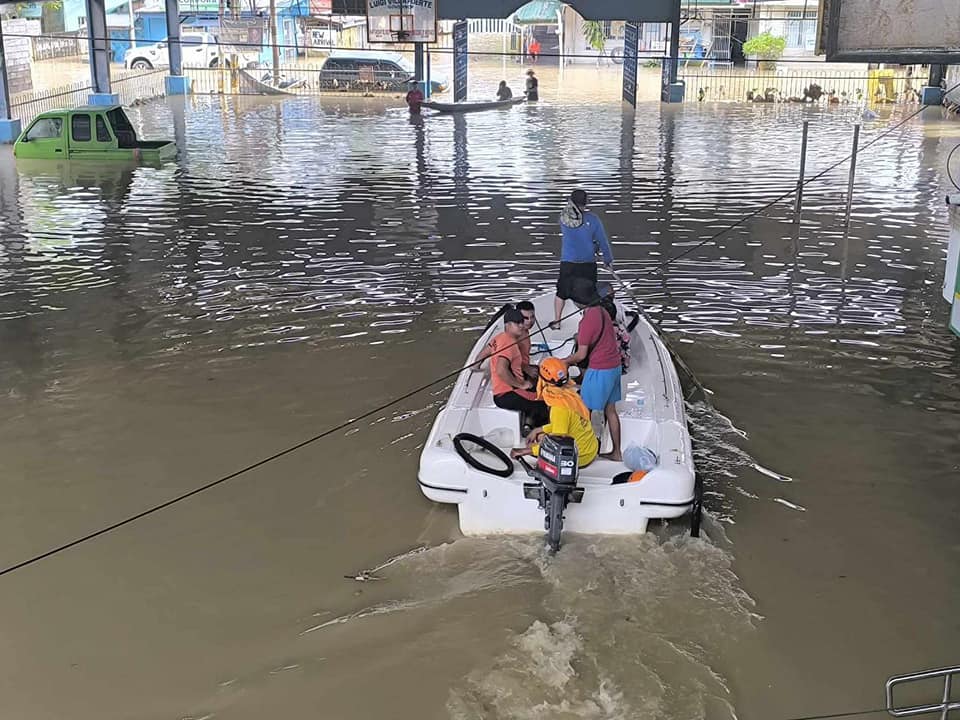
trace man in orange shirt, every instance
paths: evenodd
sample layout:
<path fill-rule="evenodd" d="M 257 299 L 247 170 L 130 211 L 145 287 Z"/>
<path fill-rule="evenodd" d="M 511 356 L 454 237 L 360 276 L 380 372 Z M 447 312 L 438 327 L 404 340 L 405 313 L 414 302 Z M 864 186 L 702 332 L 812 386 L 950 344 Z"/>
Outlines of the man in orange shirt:
<path fill-rule="evenodd" d="M 525 413 L 534 427 L 546 424 L 549 419 L 549 408 L 543 400 L 538 399 L 533 382 L 524 375 L 524 356 L 520 346 L 527 334 L 523 312 L 515 308 L 510 308 L 504 314 L 504 332 L 494 337 L 490 344 L 491 381 L 495 404 L 501 408 Z"/>
<path fill-rule="evenodd" d="M 538 40 L 534 38 L 529 44 L 528 49 L 532 61 L 535 65 L 541 52 L 541 46 Z"/>

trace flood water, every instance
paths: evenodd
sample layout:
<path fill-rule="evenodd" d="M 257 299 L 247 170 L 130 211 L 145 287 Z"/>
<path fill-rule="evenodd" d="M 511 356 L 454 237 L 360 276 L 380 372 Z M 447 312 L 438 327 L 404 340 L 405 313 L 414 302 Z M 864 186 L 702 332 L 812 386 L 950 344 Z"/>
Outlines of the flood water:
<path fill-rule="evenodd" d="M 810 175 L 846 155 L 855 109 L 649 103 L 628 114 L 613 100 L 591 105 L 548 97 L 539 107 L 412 121 L 393 100 L 210 98 L 145 105 L 134 118 L 146 136 L 176 136 L 184 149 L 177 163 L 154 169 L 14 164 L 9 150 L 0 151 L 0 564 L 4 567 L 145 509 L 321 432 L 459 366 L 488 315 L 505 301 L 551 290 L 555 280 L 559 208 L 572 186 L 586 187 L 612 238 L 617 263 L 712 393 L 712 404 L 689 407 L 700 468 L 707 477 L 706 537 L 692 541 L 679 521 L 637 538 L 571 537 L 557 558 L 546 557 L 540 538 L 461 538 L 453 508 L 429 504 L 415 483 L 419 449 L 449 386 L 439 385 L 352 427 L 162 512 L 0 578 L 0 716 L 25 719 L 342 718 L 784 718 L 882 707 L 882 685 L 889 675 L 958 661 L 960 345 L 950 334 L 940 290 L 947 239 L 943 158 L 960 137 L 960 126 L 931 109 L 860 155 L 850 231 L 842 225 L 846 165 L 806 189 L 803 224 L 791 225 L 787 200 L 658 272 L 656 266 L 759 208 L 795 184 L 801 120 L 811 120 Z M 903 116 L 897 109 L 863 125 L 865 143 Z M 373 583 L 343 578 L 392 560 Z"/>

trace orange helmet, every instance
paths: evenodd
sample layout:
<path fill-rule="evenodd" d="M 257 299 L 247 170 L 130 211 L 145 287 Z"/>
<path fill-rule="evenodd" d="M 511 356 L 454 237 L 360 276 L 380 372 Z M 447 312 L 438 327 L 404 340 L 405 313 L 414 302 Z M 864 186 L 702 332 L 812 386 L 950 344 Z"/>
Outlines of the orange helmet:
<path fill-rule="evenodd" d="M 541 379 L 548 383 L 559 386 L 563 385 L 568 381 L 569 377 L 567 366 L 560 358 L 550 357 L 542 361 L 539 366 L 539 375 Z"/>

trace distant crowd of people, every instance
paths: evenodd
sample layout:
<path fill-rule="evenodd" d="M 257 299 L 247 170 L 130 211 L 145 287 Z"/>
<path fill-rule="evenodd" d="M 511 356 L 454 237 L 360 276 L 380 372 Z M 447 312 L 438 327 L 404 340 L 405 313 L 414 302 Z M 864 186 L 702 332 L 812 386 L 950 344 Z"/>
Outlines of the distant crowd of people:
<path fill-rule="evenodd" d="M 405 100 L 411 114 L 420 114 L 425 98 L 420 82 L 412 78 L 409 82 L 409 90 L 405 96 Z M 526 74 L 524 96 L 527 101 L 539 101 L 539 81 L 533 69 L 527 69 Z M 496 94 L 497 101 L 505 101 L 513 99 L 513 92 L 505 80 L 501 80 Z"/>

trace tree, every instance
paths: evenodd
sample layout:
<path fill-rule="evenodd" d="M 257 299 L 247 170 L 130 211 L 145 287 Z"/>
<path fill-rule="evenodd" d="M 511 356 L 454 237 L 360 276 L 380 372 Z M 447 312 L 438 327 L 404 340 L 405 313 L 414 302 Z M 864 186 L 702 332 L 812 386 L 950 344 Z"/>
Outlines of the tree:
<path fill-rule="evenodd" d="M 775 61 L 782 56 L 786 48 L 786 38 L 773 35 L 769 32 L 764 32 L 750 39 L 743 44 L 743 51 L 746 56 L 760 60 L 761 69 L 770 69 L 776 65 Z"/>
<path fill-rule="evenodd" d="M 604 23 L 600 21 L 587 21 L 584 27 L 584 37 L 588 46 L 602 53 L 605 47 L 606 37 L 604 29 Z"/>

